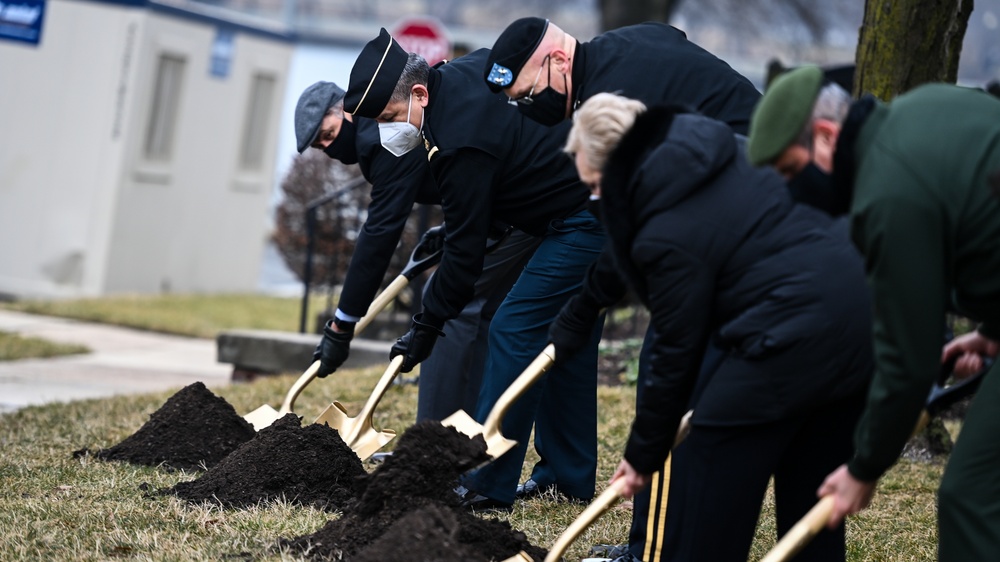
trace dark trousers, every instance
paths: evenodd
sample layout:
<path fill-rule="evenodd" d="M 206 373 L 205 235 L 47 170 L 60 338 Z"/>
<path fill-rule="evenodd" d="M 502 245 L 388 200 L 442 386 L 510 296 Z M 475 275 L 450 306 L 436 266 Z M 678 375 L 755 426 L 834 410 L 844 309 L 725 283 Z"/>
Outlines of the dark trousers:
<path fill-rule="evenodd" d="M 1000 361 L 986 375 L 968 412 L 945 471 L 939 491 L 938 513 L 939 527 L 939 561 L 954 562 L 977 560 L 996 560 L 1000 555 L 1000 436 L 1000 413 L 996 410 L 1000 403 Z"/>
<path fill-rule="evenodd" d="M 649 486 L 633 496 L 633 514 L 628 543 L 630 554 L 645 562 L 660 562 L 662 553 L 669 491 L 671 458 L 667 458 L 663 469 L 655 473 Z M 643 383 L 649 375 L 652 344 L 656 336 L 651 324 L 645 335 L 638 362 L 637 405 L 642 395 Z M 724 356 L 718 348 L 710 345 L 706 351 L 700 370 L 698 389 L 693 393 L 696 398 L 699 394 L 700 388 L 710 379 L 711 375 L 721 362 Z"/>
<path fill-rule="evenodd" d="M 458 410 L 473 412 L 478 398 L 488 347 L 489 328 L 496 311 L 528 261 L 541 242 L 541 238 L 528 235 L 515 229 L 503 244 L 485 256 L 483 270 L 475 286 L 475 297 L 462 311 L 459 316 L 445 323 L 443 338 L 439 338 L 430 356 L 420 364 L 417 409 L 417 421 L 430 420 L 442 420 Z"/>
<path fill-rule="evenodd" d="M 536 431 L 536 447 L 546 460 L 546 474 L 567 494 L 584 499 L 593 497 L 596 480 L 597 447 L 596 436 L 597 413 L 596 394 L 597 347 L 603 322 L 597 324 L 586 348 L 568 360 L 557 363 L 514 403 L 503 418 L 502 432 L 505 437 L 516 440 L 517 445 L 498 459 L 465 478 L 465 486 L 497 501 L 513 503 L 532 428 Z M 594 217 L 585 211 L 568 218 L 553 222 L 540 245 L 498 311 L 491 326 L 489 355 L 474 418 L 482 423 L 500 396 L 548 344 L 548 327 L 569 298 L 578 292 L 588 267 L 597 257 L 604 243 L 603 230 Z"/>
<path fill-rule="evenodd" d="M 769 478 L 774 477 L 777 528 L 779 538 L 817 503 L 816 491 L 827 475 L 851 456 L 853 430 L 864 404 L 864 392 L 845 399 L 833 402 L 798 416 L 767 424 L 734 426 L 703 426 L 695 424 L 686 441 L 674 450 L 671 463 L 668 502 L 663 545 L 663 560 L 721 562 L 747 560 Z M 836 531 L 822 530 L 795 559 L 822 562 L 844 561 L 844 528 L 842 524 Z"/>

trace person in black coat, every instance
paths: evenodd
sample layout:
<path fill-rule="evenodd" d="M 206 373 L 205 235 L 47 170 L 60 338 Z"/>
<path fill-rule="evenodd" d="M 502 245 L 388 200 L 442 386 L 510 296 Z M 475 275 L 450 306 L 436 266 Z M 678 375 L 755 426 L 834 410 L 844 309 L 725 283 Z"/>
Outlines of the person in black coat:
<path fill-rule="evenodd" d="M 665 560 L 746 561 L 769 478 L 774 477 L 778 534 L 783 534 L 816 503 L 816 491 L 826 474 L 852 455 L 852 431 L 862 407 L 872 370 L 870 307 L 861 260 L 849 241 L 845 224 L 809 207 L 793 203 L 781 176 L 749 165 L 742 140 L 723 123 L 675 108 L 645 109 L 641 103 L 611 94 L 592 97 L 577 112 L 566 150 L 574 154 L 580 176 L 600 199 L 603 219 L 620 272 L 650 312 L 655 329 L 651 365 L 622 460 L 612 479 L 625 478 L 627 495 L 642 489 L 669 454 L 682 415 L 694 409 L 689 437 L 673 452 L 666 521 Z M 801 555 L 807 560 L 844 560 L 843 526 L 816 538 Z M 712 372 L 700 371 L 703 354 L 710 343 L 725 354 Z"/>
<path fill-rule="evenodd" d="M 540 239 L 539 246 L 499 308 L 490 326 L 488 357 L 474 417 L 483 423 L 504 391 L 546 347 L 546 329 L 568 298 L 579 290 L 588 266 L 596 259 L 605 238 L 597 219 L 587 211 L 588 191 L 561 150 L 569 123 L 562 129 L 545 127 L 520 115 L 503 95 L 492 93 L 482 81 L 480 72 L 490 52 L 484 48 L 431 68 L 419 54 L 406 53 L 385 29 L 364 47 L 354 65 L 345 98 L 345 110 L 355 116 L 373 118 L 379 123 L 383 148 L 401 153 L 422 150 L 440 190 L 447 231 L 441 264 L 425 293 L 420 314 L 415 315 L 409 331 L 397 340 L 390 355 L 404 355 L 404 373 L 423 361 L 437 342 L 441 325 L 460 311 L 470 299 L 483 263 L 483 246 L 491 220 L 499 220 Z M 593 496 L 597 461 L 597 346 L 603 322 L 593 324 L 582 352 L 556 365 L 513 403 L 503 418 L 503 434 L 519 443 L 501 457 L 464 478 L 466 506 L 475 509 L 512 509 L 531 430 L 543 438 L 563 493 L 585 501 Z"/>
<path fill-rule="evenodd" d="M 680 103 L 730 125 L 736 132 L 746 134 L 751 113 L 761 95 L 750 81 L 719 58 L 688 39 L 683 31 L 663 23 L 648 22 L 610 30 L 582 43 L 547 19 L 526 16 L 511 23 L 497 39 L 483 70 L 486 83 L 516 101 L 522 114 L 549 126 L 569 119 L 578 106 L 597 93 L 612 92 L 652 105 Z M 589 272 L 581 292 L 569 301 L 553 325 L 552 341 L 558 346 L 557 360 L 572 356 L 602 311 L 624 299 L 627 285 L 618 277 L 610 251 L 605 249 Z M 628 552 L 648 562 L 658 562 L 662 539 L 657 530 L 662 527 L 658 518 L 664 500 L 666 478 L 658 478 L 657 483 L 635 498 Z M 552 487 L 558 489 L 560 484 L 550 470 L 543 442 L 535 441 L 541 458 L 520 491 L 525 497 Z M 649 330 L 639 360 L 639 379 L 648 371 L 648 344 L 656 335 Z M 705 359 L 707 369 L 718 354 L 711 349 Z M 620 546 L 605 555 L 627 557 Z"/>
<path fill-rule="evenodd" d="M 305 89 L 298 100 L 295 115 L 295 127 L 298 153 L 313 148 L 347 165 L 357 164 L 366 180 L 372 184 L 371 201 L 344 279 L 334 319 L 328 322 L 313 358 L 322 362 L 318 376 L 324 377 L 341 366 L 348 356 L 355 325 L 366 313 L 380 287 L 414 204 L 441 205 L 441 194 L 429 173 L 426 156 L 416 151 L 397 157 L 381 147 L 378 125 L 371 119 L 353 117 L 343 111 L 344 90 L 332 82 L 319 81 Z M 424 363 L 419 380 L 417 420 L 441 420 L 460 409 L 473 409 L 477 401 L 486 355 L 488 329 L 494 313 L 538 244 L 538 239 L 515 230 L 506 241 L 484 259 L 483 273 L 475 285 L 475 297 L 456 318 L 445 324 L 446 339 Z"/>

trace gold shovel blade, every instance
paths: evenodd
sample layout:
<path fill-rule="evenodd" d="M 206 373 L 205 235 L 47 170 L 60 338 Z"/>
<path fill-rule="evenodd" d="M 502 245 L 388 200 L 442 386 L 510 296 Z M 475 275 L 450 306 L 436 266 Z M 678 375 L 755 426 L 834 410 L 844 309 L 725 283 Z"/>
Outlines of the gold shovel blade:
<path fill-rule="evenodd" d="M 332 402 L 315 421 L 315 423 L 326 424 L 338 431 L 342 439 L 358 456 L 361 460 L 365 460 L 384 446 L 396 436 L 396 431 L 389 429 L 378 431 L 374 429 L 372 417 L 374 410 L 380 400 L 398 374 L 404 358 L 400 355 L 392 359 L 388 368 L 378 382 L 374 390 L 356 417 L 350 417 L 342 404 L 337 401 Z"/>
<path fill-rule="evenodd" d="M 523 551 L 520 551 L 519 553 L 504 560 L 501 562 L 533 562 L 533 558 Z"/>
<path fill-rule="evenodd" d="M 396 432 L 391 429 L 376 431 L 371 424 L 362 419 L 350 417 L 345 408 L 339 401 L 333 401 L 314 422 L 318 424 L 325 424 L 338 431 L 344 441 L 358 456 L 362 461 L 367 459 L 383 447 L 396 436 Z"/>
<path fill-rule="evenodd" d="M 496 427 L 492 432 L 477 422 L 467 413 L 463 410 L 459 410 L 440 422 L 445 426 L 453 427 L 458 431 L 472 438 L 482 435 L 487 445 L 487 454 L 493 459 L 498 458 L 516 445 L 516 441 L 504 437 Z"/>
<path fill-rule="evenodd" d="M 269 405 L 266 404 L 243 416 L 246 421 L 252 425 L 255 431 L 259 431 L 269 426 L 282 417 L 282 414 Z"/>
<path fill-rule="evenodd" d="M 441 421 L 443 425 L 453 427 L 462 433 L 471 437 L 482 435 L 486 442 L 488 455 L 494 460 L 515 446 L 517 442 L 504 437 L 501 432 L 502 419 L 509 407 L 551 367 L 555 360 L 555 346 L 550 343 L 543 350 L 498 398 L 483 424 L 477 422 L 462 409 Z"/>

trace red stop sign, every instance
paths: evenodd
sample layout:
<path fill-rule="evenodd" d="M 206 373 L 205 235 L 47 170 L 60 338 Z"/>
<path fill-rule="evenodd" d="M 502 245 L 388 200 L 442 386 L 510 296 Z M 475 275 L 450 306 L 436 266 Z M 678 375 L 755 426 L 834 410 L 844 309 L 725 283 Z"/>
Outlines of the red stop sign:
<path fill-rule="evenodd" d="M 397 24 L 392 35 L 405 51 L 419 54 L 425 58 L 429 64 L 433 65 L 449 57 L 451 52 L 451 43 L 442 25 L 436 19 L 425 17 L 406 19 Z"/>

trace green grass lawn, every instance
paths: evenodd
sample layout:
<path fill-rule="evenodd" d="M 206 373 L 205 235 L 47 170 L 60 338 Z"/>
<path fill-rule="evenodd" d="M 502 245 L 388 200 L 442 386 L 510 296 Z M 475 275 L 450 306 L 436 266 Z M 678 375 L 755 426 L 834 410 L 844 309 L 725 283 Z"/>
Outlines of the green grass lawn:
<path fill-rule="evenodd" d="M 298 331 L 302 299 L 249 295 L 169 295 L 131 295 L 90 299 L 62 300 L 29 300 L 0 303 L 0 307 L 23 312 L 71 318 L 88 321 L 125 326 L 146 330 L 203 338 L 214 338 L 220 331 L 233 328 L 287 331 Z M 326 297 L 315 296 L 310 299 L 307 329 L 311 329 L 316 313 L 326 308 Z"/>
<path fill-rule="evenodd" d="M 195 478 L 197 474 L 70 457 L 74 449 L 108 447 L 133 434 L 174 392 L 156 394 L 30 407 L 0 417 L 0 560 L 296 560 L 295 556 L 270 550 L 277 538 L 304 535 L 318 530 L 331 515 L 314 510 L 280 503 L 243 511 L 191 506 L 172 497 L 148 497 L 141 488 L 145 483 L 157 489 Z M 888 474 L 871 509 L 849 521 L 849 560 L 926 560 L 935 559 L 935 491 L 942 466 L 904 461 Z M 600 387 L 599 488 L 603 488 L 619 459 L 631 420 L 634 387 Z M 333 399 L 341 400 L 349 411 L 357 411 L 381 374 L 381 368 L 342 372 L 308 386 L 297 401 L 296 412 L 311 420 Z M 582 510 L 582 506 L 536 499 L 519 503 L 507 518 L 513 527 L 523 530 L 534 544 L 548 547 Z M 214 390 L 244 414 L 267 402 L 276 408 L 295 377 L 290 374 Z M 624 502 L 601 517 L 567 552 L 566 560 L 581 560 L 592 544 L 625 542 L 631 513 Z M 392 387 L 376 411 L 376 426 L 402 431 L 414 420 L 417 388 L 409 385 Z M 773 500 L 768 494 L 751 558 L 757 560 L 773 545 Z M 528 468 L 536 458 L 529 452 Z"/>
<path fill-rule="evenodd" d="M 293 556 L 270 549 L 278 538 L 304 535 L 318 530 L 331 514 L 280 503 L 248 510 L 229 510 L 192 506 L 171 497 L 148 497 L 140 487 L 160 488 L 196 478 L 198 474 L 71 458 L 74 449 L 110 447 L 136 431 L 174 392 L 28 407 L 0 417 L 0 560 L 297 560 Z M 252 328 L 297 331 L 300 300 L 255 296 L 200 296 L 166 295 L 61 301 L 29 301 L 1 304 L 4 308 L 115 324 L 198 337 L 214 337 L 221 329 Z M 854 561 L 933 560 L 936 556 L 935 494 L 943 466 L 903 461 L 886 476 L 871 508 L 848 523 L 848 559 Z M 635 388 L 630 386 L 599 387 L 599 463 L 598 486 L 600 491 L 618 463 L 632 418 Z M 362 406 L 383 369 L 345 371 L 310 384 L 296 402 L 296 411 L 311 421 L 335 398 L 354 413 Z M 536 499 L 518 503 L 507 519 L 534 543 L 547 548 L 581 511 L 581 506 Z M 215 390 L 244 415 L 266 402 L 276 408 L 298 374 L 260 379 Z M 593 544 L 626 542 L 631 513 L 626 501 L 606 513 L 569 548 L 565 560 L 581 560 Z M 375 419 L 377 427 L 405 431 L 416 415 L 416 387 L 394 385 L 381 401 Z M 767 495 L 751 557 L 757 561 L 774 543 L 773 496 Z M 317 298 L 309 305 L 312 314 L 325 307 L 325 299 Z M 524 479 L 537 458 L 530 449 Z"/>
<path fill-rule="evenodd" d="M 0 361 L 9 361 L 30 358 L 44 358 L 75 354 L 87 353 L 89 349 L 85 346 L 70 344 L 62 344 L 34 337 L 23 337 L 17 334 L 0 331 Z"/>

